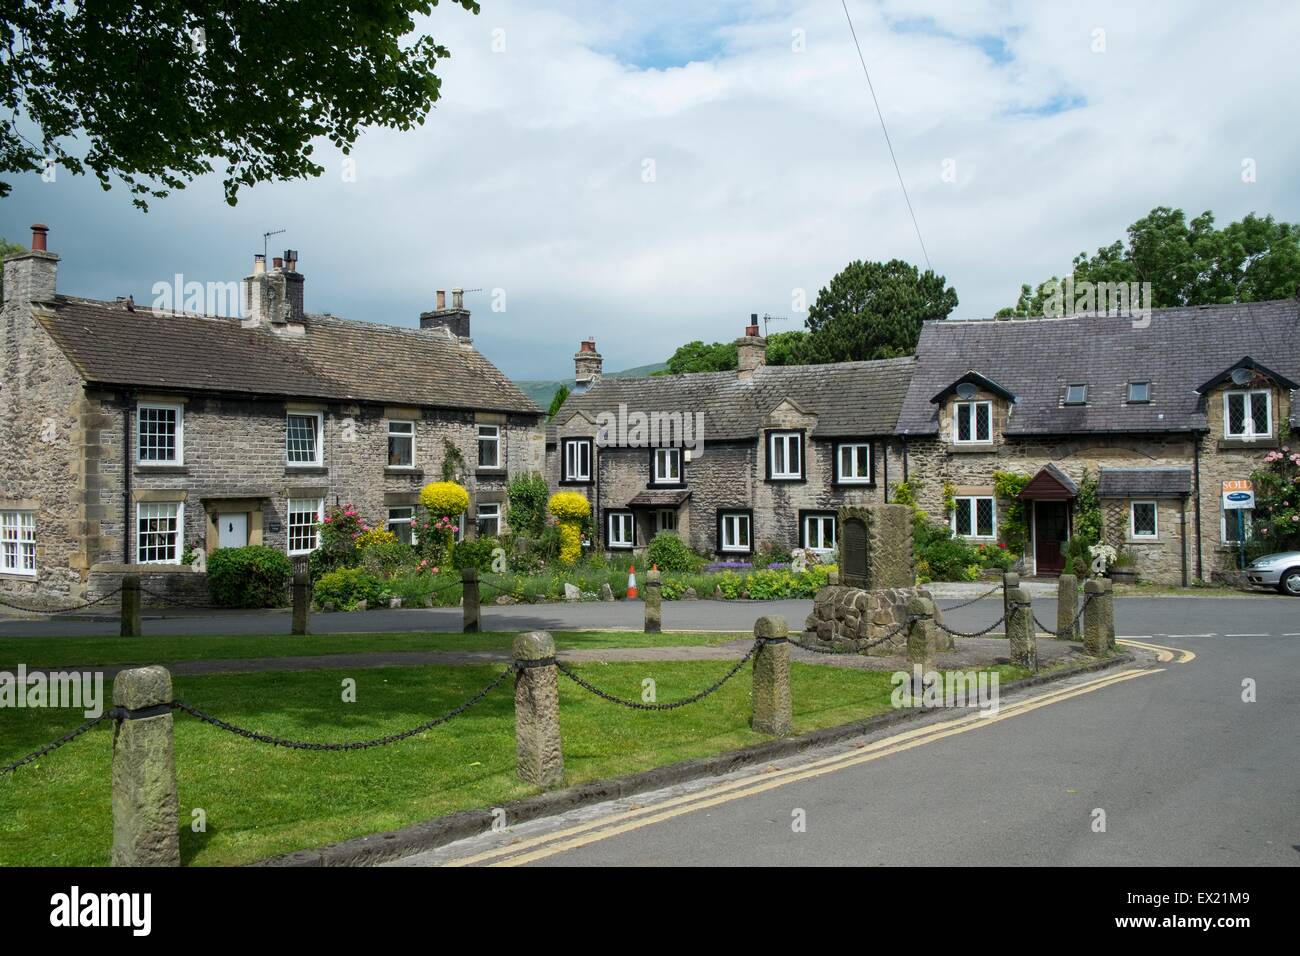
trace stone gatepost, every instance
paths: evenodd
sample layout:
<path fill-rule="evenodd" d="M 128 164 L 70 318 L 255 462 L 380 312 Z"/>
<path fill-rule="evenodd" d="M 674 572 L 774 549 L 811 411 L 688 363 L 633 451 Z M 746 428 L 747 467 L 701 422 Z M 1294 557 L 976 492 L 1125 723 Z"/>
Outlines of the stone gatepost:
<path fill-rule="evenodd" d="M 1104 585 L 1096 579 L 1088 579 L 1084 586 L 1083 639 L 1085 652 L 1092 656 L 1099 657 L 1107 655 L 1109 647 L 1109 641 L 1103 603 Z"/>
<path fill-rule="evenodd" d="M 652 569 L 646 573 L 644 600 L 644 633 L 661 633 L 661 607 L 662 603 L 661 578 L 660 572 Z"/>
<path fill-rule="evenodd" d="M 461 571 L 462 581 L 463 633 L 477 633 L 480 629 L 480 591 L 477 567 L 466 567 Z"/>
<path fill-rule="evenodd" d="M 912 676 L 911 687 L 913 698 L 920 698 L 924 691 L 924 675 L 933 669 L 934 663 L 932 653 L 936 644 L 936 626 L 934 621 L 935 605 L 931 600 L 919 597 L 912 597 L 907 603 L 906 609 L 909 621 L 906 631 L 906 648 L 909 667 Z M 916 669 L 919 665 L 921 678 L 916 679 Z"/>
<path fill-rule="evenodd" d="M 120 636 L 127 637 L 136 637 L 142 635 L 141 592 L 141 583 L 139 575 L 129 574 L 123 576 L 120 595 L 121 613 Z"/>
<path fill-rule="evenodd" d="M 754 628 L 755 639 L 763 642 L 755 653 L 752 677 L 752 710 L 751 727 L 755 732 L 779 736 L 789 735 L 793 730 L 791 697 L 789 679 L 790 647 L 788 640 L 788 627 L 784 618 L 779 616 L 764 616 L 757 619 Z"/>
<path fill-rule="evenodd" d="M 112 788 L 113 834 L 110 864 L 117 866 L 178 866 L 180 862 L 178 822 L 178 800 L 173 742 L 172 685 L 170 672 L 159 665 L 120 671 L 113 681 L 113 704 L 123 711 L 115 722 L 112 743 Z"/>
<path fill-rule="evenodd" d="M 1004 623 L 1010 621 L 1010 608 L 1011 600 L 1009 596 L 1012 589 L 1020 588 L 1020 577 L 1018 573 L 1009 571 L 1003 573 L 1003 600 L 1004 610 L 1003 619 Z"/>
<path fill-rule="evenodd" d="M 1112 650 L 1116 649 L 1116 634 L 1114 610 L 1114 590 L 1113 581 L 1105 579 L 1101 582 L 1103 587 L 1102 604 L 1104 615 L 1108 649 Z"/>
<path fill-rule="evenodd" d="M 515 685 L 516 737 L 517 745 L 517 774 L 521 780 L 545 788 L 559 786 L 563 779 L 563 760 L 559 721 L 558 688 L 558 673 L 555 664 L 555 645 L 551 635 L 543 630 L 519 634 L 514 640 L 512 650 L 517 669 Z"/>
<path fill-rule="evenodd" d="M 1009 643 L 1009 655 L 1010 663 L 1036 671 L 1038 667 L 1036 647 L 1036 636 L 1031 603 L 1028 593 L 1023 588 L 1017 587 L 1007 591 L 1009 610 L 1009 614 L 1006 624 L 1006 631 Z"/>
<path fill-rule="evenodd" d="M 1063 573 L 1058 580 L 1058 593 L 1056 629 L 1058 638 L 1062 640 L 1073 640 L 1077 639 L 1075 620 L 1078 614 L 1078 583 L 1075 575 Z"/>
<path fill-rule="evenodd" d="M 311 591 L 310 578 L 307 572 L 299 570 L 293 574 L 292 591 L 293 606 L 292 617 L 292 634 L 297 635 L 306 635 L 308 631 L 311 599 Z"/>

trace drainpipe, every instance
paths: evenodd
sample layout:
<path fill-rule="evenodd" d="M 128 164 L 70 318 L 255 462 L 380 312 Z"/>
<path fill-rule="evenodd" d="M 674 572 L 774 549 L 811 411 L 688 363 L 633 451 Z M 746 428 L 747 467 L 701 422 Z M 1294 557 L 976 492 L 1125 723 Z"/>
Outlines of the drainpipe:
<path fill-rule="evenodd" d="M 906 482 L 909 480 L 909 459 L 907 439 L 905 432 L 902 436 L 902 451 L 903 473 L 903 481 Z"/>
<path fill-rule="evenodd" d="M 1188 546 L 1186 530 L 1187 518 L 1187 498 L 1185 494 L 1180 499 L 1180 518 L 1182 529 L 1181 555 L 1182 561 L 1182 587 L 1189 587 L 1189 563 Z"/>
<path fill-rule="evenodd" d="M 1204 572 L 1202 548 L 1202 527 L 1201 500 L 1202 494 L 1200 468 L 1200 435 L 1193 432 L 1194 452 L 1194 491 L 1195 495 L 1194 510 L 1196 546 L 1196 574 L 1198 580 L 1204 581 Z"/>
<path fill-rule="evenodd" d="M 884 461 L 883 473 L 884 495 L 883 499 L 885 503 L 889 503 L 889 466 L 888 441 L 884 440 L 881 444 L 884 453 L 883 457 Z"/>
<path fill-rule="evenodd" d="M 131 565 L 130 556 L 131 529 L 133 523 L 131 513 L 132 477 L 131 445 L 132 409 L 133 404 L 130 393 L 126 393 L 123 411 L 123 470 L 124 480 L 123 527 L 122 544 L 124 564 Z"/>

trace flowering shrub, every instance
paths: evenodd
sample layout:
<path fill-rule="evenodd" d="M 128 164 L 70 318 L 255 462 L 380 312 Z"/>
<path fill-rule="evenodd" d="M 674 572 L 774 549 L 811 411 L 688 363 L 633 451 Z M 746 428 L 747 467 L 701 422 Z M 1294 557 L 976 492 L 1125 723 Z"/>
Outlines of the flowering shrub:
<path fill-rule="evenodd" d="M 368 607 L 375 607 L 388 597 L 383 581 L 361 568 L 352 567 L 338 569 L 321 575 L 314 587 L 314 601 L 319 606 L 332 605 L 340 610 L 355 610 L 361 601 L 366 601 Z"/>
<path fill-rule="evenodd" d="M 562 564 L 569 565 L 575 564 L 581 556 L 583 545 L 582 529 L 584 521 L 590 517 L 591 508 L 587 498 L 578 492 L 566 491 L 552 495 L 548 504 L 548 509 L 558 522 L 560 539 L 559 558 Z"/>
<path fill-rule="evenodd" d="M 379 546 L 386 546 L 394 544 L 398 541 L 396 534 L 383 528 L 370 528 L 358 533 L 354 540 L 357 548 L 364 551 L 368 548 Z"/>
<path fill-rule="evenodd" d="M 1119 556 L 1115 548 L 1107 544 L 1101 543 L 1092 546 L 1088 549 L 1093 561 L 1091 569 L 1092 573 L 1100 575 L 1105 573 L 1116 561 Z"/>
<path fill-rule="evenodd" d="M 1256 507 L 1253 520 L 1253 532 L 1263 551 L 1282 551 L 1300 548 L 1300 452 L 1293 451 L 1290 445 L 1284 445 L 1281 449 L 1268 452 L 1263 459 L 1263 466 L 1252 474 L 1256 496 Z"/>
<path fill-rule="evenodd" d="M 449 481 L 428 483 L 421 491 L 419 498 L 421 505 L 433 516 L 445 516 L 450 517 L 459 516 L 467 510 L 469 503 L 469 495 L 466 489 L 457 483 Z"/>
<path fill-rule="evenodd" d="M 358 562 L 357 537 L 369 529 L 351 503 L 340 506 L 331 506 L 327 508 L 322 520 L 318 525 L 318 548 L 309 556 L 309 570 L 314 581 L 323 574 L 341 567 L 355 566 Z"/>

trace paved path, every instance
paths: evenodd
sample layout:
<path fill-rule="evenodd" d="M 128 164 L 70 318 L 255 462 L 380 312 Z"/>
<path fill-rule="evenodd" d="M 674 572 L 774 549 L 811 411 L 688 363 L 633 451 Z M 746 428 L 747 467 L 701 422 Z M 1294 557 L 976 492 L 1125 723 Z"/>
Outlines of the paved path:
<path fill-rule="evenodd" d="M 532 822 L 397 861 L 409 865 L 456 863 L 592 866 L 630 865 L 791 866 L 1025 865 L 1300 866 L 1300 738 L 1300 696 L 1293 691 L 1300 673 L 1300 641 L 1283 638 L 1184 638 L 1176 644 L 1195 653 L 1171 655 L 1168 662 L 1083 677 L 1006 697 L 995 717 L 947 715 L 747 771 L 701 781 Z M 1183 874 L 1188 890 L 1214 889 L 1193 873 Z M 1242 683 L 1256 681 L 1258 702 L 1243 702 Z"/>

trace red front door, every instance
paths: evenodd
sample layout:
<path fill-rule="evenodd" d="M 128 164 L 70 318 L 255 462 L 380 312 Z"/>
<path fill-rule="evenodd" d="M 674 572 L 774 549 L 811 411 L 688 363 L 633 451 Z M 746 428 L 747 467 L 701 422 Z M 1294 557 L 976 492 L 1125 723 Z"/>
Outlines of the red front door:
<path fill-rule="evenodd" d="M 1034 501 L 1034 539 L 1036 563 L 1036 573 L 1040 575 L 1058 575 L 1064 570 L 1064 552 L 1068 536 L 1068 504 L 1062 501 L 1040 501 Z"/>

